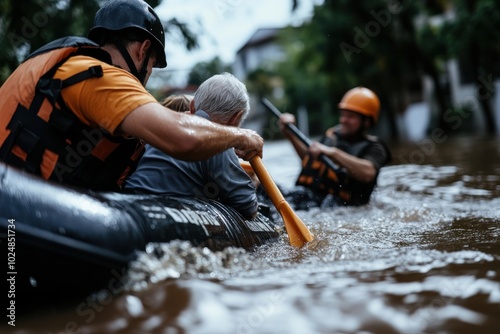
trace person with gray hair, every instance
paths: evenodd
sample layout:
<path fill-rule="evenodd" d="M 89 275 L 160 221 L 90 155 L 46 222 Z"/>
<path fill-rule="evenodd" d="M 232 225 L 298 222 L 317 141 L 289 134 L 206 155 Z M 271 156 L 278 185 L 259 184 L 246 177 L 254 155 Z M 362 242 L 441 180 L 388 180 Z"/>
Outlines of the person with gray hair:
<path fill-rule="evenodd" d="M 226 205 L 234 208 L 246 218 L 252 218 L 256 216 L 258 209 L 258 202 L 255 187 L 247 173 L 243 170 L 233 148 L 224 151 L 206 160 L 195 162 L 189 162 L 176 159 L 147 144 L 145 153 L 140 160 L 136 170 L 125 183 L 124 190 L 136 193 L 149 193 L 193 197 L 217 200 Z M 202 117 L 223 125 L 240 127 L 250 110 L 249 97 L 245 85 L 229 73 L 222 73 L 211 77 L 202 83 L 195 93 L 190 105 L 190 113 L 198 117 Z"/>
<path fill-rule="evenodd" d="M 144 152 L 144 142 L 176 158 L 190 161 L 203 160 L 234 146 L 237 156 L 248 161 L 256 156 L 262 156 L 263 138 L 253 130 L 225 126 L 172 111 L 162 106 L 145 88 L 154 67 L 163 68 L 167 66 L 165 51 L 165 33 L 161 20 L 150 5 L 142 0 L 108 0 L 97 12 L 87 37 L 67 36 L 50 42 L 29 55 L 0 87 L 0 162 L 57 183 L 99 191 L 121 191 L 125 180 L 136 167 L 138 159 Z"/>

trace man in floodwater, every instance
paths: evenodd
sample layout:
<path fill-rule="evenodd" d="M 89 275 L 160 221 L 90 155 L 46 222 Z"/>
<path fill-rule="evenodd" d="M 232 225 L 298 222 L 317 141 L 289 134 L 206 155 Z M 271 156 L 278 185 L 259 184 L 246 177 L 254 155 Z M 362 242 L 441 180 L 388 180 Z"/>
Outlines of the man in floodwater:
<path fill-rule="evenodd" d="M 152 8 L 143 0 L 109 0 L 96 13 L 88 38 L 69 37 L 56 40 L 36 51 L 15 70 L 0 89 L 0 161 L 55 182 L 98 190 L 119 191 L 123 182 L 134 169 L 146 143 L 176 158 L 194 161 L 204 159 L 233 147 L 241 158 L 247 160 L 262 154 L 263 140 L 255 131 L 216 124 L 210 121 L 171 111 L 162 106 L 145 88 L 153 67 L 166 68 L 164 31 L 161 21 Z"/>
<path fill-rule="evenodd" d="M 197 162 L 187 162 L 176 159 L 147 144 L 145 153 L 139 162 L 137 169 L 125 183 L 125 189 L 133 192 L 164 194 L 172 196 L 183 196 L 213 199 L 233 208 L 247 218 L 252 218 L 256 216 L 258 211 L 258 204 L 256 190 L 248 174 L 243 170 L 233 149 L 229 149 L 208 159 Z M 248 114 L 250 109 L 249 97 L 245 85 L 232 75 L 228 73 L 222 73 L 211 77 L 202 83 L 195 93 L 188 106 L 182 106 L 181 110 L 189 109 L 191 114 L 208 119 L 217 123 L 237 127 L 241 125 Z"/>
<path fill-rule="evenodd" d="M 313 202 L 320 206 L 325 207 L 339 205 L 362 205 L 368 203 L 373 190 L 375 186 L 380 169 L 390 161 L 391 157 L 389 149 L 376 137 L 368 135 L 367 131 L 379 120 L 380 101 L 376 94 L 368 88 L 357 87 L 348 91 L 343 97 L 338 106 L 340 110 L 339 125 L 328 129 L 319 142 L 315 142 L 308 148 L 286 128 L 286 124 L 295 123 L 295 117 L 290 114 L 283 114 L 279 119 L 281 132 L 290 140 L 302 161 L 302 169 L 295 184 L 313 191 Z M 328 167 L 326 163 L 320 159 L 320 155 L 324 155 L 336 164 L 334 169 Z"/>

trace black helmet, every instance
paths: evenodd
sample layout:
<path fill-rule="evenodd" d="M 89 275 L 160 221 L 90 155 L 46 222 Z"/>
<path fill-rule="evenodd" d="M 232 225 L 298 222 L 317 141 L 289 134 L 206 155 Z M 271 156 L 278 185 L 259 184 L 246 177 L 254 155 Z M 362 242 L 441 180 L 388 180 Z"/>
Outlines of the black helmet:
<path fill-rule="evenodd" d="M 109 0 L 97 11 L 91 28 L 88 35 L 89 39 L 98 42 L 100 34 L 104 31 L 117 31 L 129 28 L 136 28 L 141 30 L 147 32 L 152 39 L 153 44 L 158 51 L 156 67 L 163 68 L 167 66 L 165 51 L 165 36 L 163 27 L 160 19 L 149 4 L 142 0 Z"/>

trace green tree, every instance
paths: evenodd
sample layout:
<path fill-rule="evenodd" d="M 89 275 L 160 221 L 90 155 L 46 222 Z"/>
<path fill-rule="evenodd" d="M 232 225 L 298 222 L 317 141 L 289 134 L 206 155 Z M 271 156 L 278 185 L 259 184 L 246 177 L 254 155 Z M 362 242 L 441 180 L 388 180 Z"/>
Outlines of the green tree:
<path fill-rule="evenodd" d="M 416 5 L 411 3 L 389 2 L 385 0 L 339 1 L 325 0 L 323 4 L 315 7 L 311 21 L 298 29 L 291 28 L 284 40 L 287 45 L 292 45 L 293 50 L 289 51 L 290 57 L 284 67 L 286 77 L 285 82 L 287 93 L 295 106 L 305 104 L 310 112 L 310 118 L 317 121 L 317 125 L 325 125 L 324 120 L 334 117 L 331 110 L 336 110 L 336 106 L 342 95 L 349 89 L 355 86 L 365 86 L 371 88 L 380 96 L 384 109 L 389 115 L 391 133 L 394 138 L 398 135 L 394 116 L 406 109 L 412 87 L 418 83 L 423 66 L 415 53 L 416 35 L 412 25 L 407 25 L 408 17 L 412 18 L 417 14 Z"/>
<path fill-rule="evenodd" d="M 44 1 L 34 0 L 13 1 L 9 0 L 0 0 L 0 47 L 2 51 L 0 55 L 0 83 L 1 85 L 27 55 L 43 45 L 57 38 L 73 35 L 80 36 L 86 36 L 91 25 L 96 11 L 106 0 L 48 0 Z M 174 19 L 163 23 L 167 36 L 179 32 L 184 46 L 189 50 L 198 47 L 196 36 L 185 23 Z M 147 0 L 152 7 L 157 7 L 162 0 Z"/>
<path fill-rule="evenodd" d="M 231 72 L 231 67 L 223 62 L 219 57 L 216 57 L 211 60 L 206 62 L 202 62 L 195 64 L 191 70 L 188 75 L 188 85 L 195 85 L 197 86 L 210 77 L 216 74 L 224 72 Z"/>
<path fill-rule="evenodd" d="M 282 85 L 282 82 L 275 72 L 264 68 L 260 67 L 248 73 L 246 80 L 245 80 L 248 91 L 256 95 L 259 100 L 264 97 L 271 95 L 273 91 L 278 85 Z"/>
<path fill-rule="evenodd" d="M 283 38 L 284 44 L 288 49 L 288 60 L 281 68 L 291 106 L 307 105 L 313 120 L 325 120 L 329 115 L 324 112 L 337 103 L 343 92 L 356 85 L 370 86 L 381 98 L 383 107 L 389 116 L 393 136 L 397 136 L 397 128 L 394 120 L 397 113 L 403 112 L 414 97 L 422 93 L 421 80 L 423 73 L 433 81 L 434 97 L 438 110 L 439 126 L 446 131 L 451 130 L 444 114 L 452 109 L 449 82 L 446 75 L 446 61 L 453 58 L 470 65 L 472 81 L 476 83 L 476 92 L 490 133 L 495 132 L 490 100 L 494 94 L 493 80 L 500 74 L 499 58 L 500 52 L 500 3 L 496 0 L 448 0 L 417 2 L 413 1 L 363 0 L 358 1 L 338 0 L 325 0 L 323 4 L 316 6 L 311 21 L 298 29 L 290 28 Z M 441 15 L 453 5 L 457 16 L 440 24 L 433 23 L 434 15 Z M 293 1 L 294 7 L 298 1 Z"/>
<path fill-rule="evenodd" d="M 455 6 L 456 17 L 452 20 L 445 22 L 437 33 L 438 41 L 446 46 L 446 57 L 457 59 L 463 63 L 468 70 L 465 74 L 465 80 L 473 82 L 476 87 L 476 96 L 486 122 L 486 131 L 490 134 L 496 133 L 495 122 L 491 105 L 491 101 L 495 94 L 494 81 L 500 74 L 500 3 L 496 0 L 455 0 L 450 2 Z"/>
<path fill-rule="evenodd" d="M 8 76 L 29 53 L 54 39 L 70 34 L 85 35 L 94 17 L 87 13 L 95 13 L 99 7 L 99 1 L 72 0 L 68 1 L 49 0 L 44 2 L 32 0 L 16 1 L 1 0 L 0 5 L 0 27 L 3 32 L 0 36 L 0 47 L 2 51 L 0 55 L 0 82 L 3 83 Z"/>
<path fill-rule="evenodd" d="M 286 98 L 281 102 L 282 106 L 280 106 L 283 111 L 292 113 L 305 106 L 309 112 L 309 130 L 313 133 L 318 133 L 323 131 L 326 125 L 332 124 L 337 119 L 335 114 L 331 113 L 331 102 L 335 97 L 330 96 L 335 93 L 330 90 L 331 84 L 331 74 L 321 69 L 325 62 L 324 55 L 320 52 L 311 52 L 306 56 L 306 48 L 310 48 L 309 41 L 305 42 L 302 38 L 313 38 L 312 36 L 308 36 L 308 32 L 299 28 L 289 28 L 283 32 L 280 36 L 282 44 L 286 51 L 287 57 L 287 61 L 281 63 L 278 68 L 278 72 L 283 79 L 285 95 Z M 318 43 L 318 40 L 311 43 L 314 44 Z M 281 105 L 278 100 L 277 106 Z"/>

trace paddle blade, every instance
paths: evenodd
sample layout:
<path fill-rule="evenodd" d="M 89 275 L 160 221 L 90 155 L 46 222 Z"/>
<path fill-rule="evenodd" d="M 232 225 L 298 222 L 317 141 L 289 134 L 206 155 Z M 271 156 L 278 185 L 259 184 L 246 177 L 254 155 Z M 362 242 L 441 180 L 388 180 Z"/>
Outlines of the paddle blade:
<path fill-rule="evenodd" d="M 289 239 L 290 245 L 297 247 L 301 247 L 308 242 L 312 241 L 314 238 L 308 228 L 296 214 L 290 206 L 288 202 L 284 201 L 277 208 L 281 216 L 282 216 Z"/>
<path fill-rule="evenodd" d="M 261 183 L 271 200 L 282 217 L 285 225 L 286 230 L 289 236 L 289 241 L 292 246 L 299 247 L 303 246 L 306 242 L 314 240 L 312 235 L 306 226 L 295 213 L 283 196 L 281 192 L 272 179 L 259 156 L 250 159 L 250 163 Z"/>

